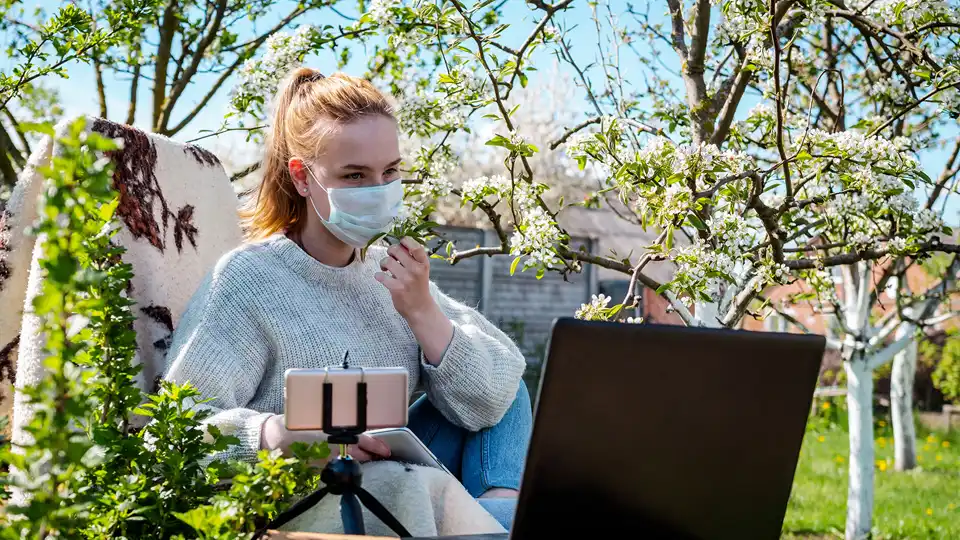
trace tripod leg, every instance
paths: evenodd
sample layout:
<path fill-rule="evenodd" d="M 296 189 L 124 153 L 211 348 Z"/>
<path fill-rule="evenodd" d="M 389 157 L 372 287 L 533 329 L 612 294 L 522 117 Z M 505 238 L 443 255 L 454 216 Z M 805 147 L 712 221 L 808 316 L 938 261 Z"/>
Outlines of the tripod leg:
<path fill-rule="evenodd" d="M 269 529 L 278 529 L 282 526 L 291 521 L 319 502 L 329 491 L 328 486 L 317 490 L 302 499 L 285 511 L 281 513 L 270 522 L 256 532 L 253 539 L 258 540 Z"/>
<path fill-rule="evenodd" d="M 367 491 L 361 487 L 356 487 L 356 494 L 362 504 L 367 507 L 370 511 L 394 532 L 402 538 L 410 538 L 412 536 L 394 516 L 375 498 Z"/>
<path fill-rule="evenodd" d="M 365 531 L 360 504 L 352 490 L 347 490 L 341 495 L 340 510 L 345 534 L 350 535 L 365 535 Z"/>

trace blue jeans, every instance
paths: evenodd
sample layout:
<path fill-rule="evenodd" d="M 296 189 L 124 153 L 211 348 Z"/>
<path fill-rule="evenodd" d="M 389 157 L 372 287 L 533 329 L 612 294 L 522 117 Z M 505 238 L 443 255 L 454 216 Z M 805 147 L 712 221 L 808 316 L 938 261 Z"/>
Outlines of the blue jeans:
<path fill-rule="evenodd" d="M 515 399 L 503 418 L 497 425 L 477 432 L 471 432 L 450 422 L 423 396 L 412 405 L 409 412 L 408 428 L 421 439 L 450 472 L 455 475 L 473 497 L 509 531 L 516 508 L 516 498 L 478 498 L 492 488 L 519 489 L 532 428 L 532 408 L 529 394 L 525 384 L 521 382 Z"/>

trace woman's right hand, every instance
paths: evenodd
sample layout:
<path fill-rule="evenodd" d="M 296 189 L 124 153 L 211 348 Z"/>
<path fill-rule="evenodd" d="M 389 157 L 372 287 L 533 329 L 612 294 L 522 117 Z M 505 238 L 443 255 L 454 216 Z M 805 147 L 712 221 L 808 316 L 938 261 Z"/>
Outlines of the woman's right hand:
<path fill-rule="evenodd" d="M 327 441 L 327 435 L 321 431 L 292 431 L 286 429 L 283 415 L 272 415 L 262 425 L 260 441 L 261 449 L 273 450 L 278 448 L 286 455 L 290 455 L 292 443 L 301 442 L 308 444 Z M 390 448 L 382 441 L 365 434 L 361 434 L 357 445 L 351 445 L 349 449 L 350 455 L 359 462 L 363 462 L 391 457 Z M 331 447 L 331 457 L 338 451 L 335 447 Z"/>

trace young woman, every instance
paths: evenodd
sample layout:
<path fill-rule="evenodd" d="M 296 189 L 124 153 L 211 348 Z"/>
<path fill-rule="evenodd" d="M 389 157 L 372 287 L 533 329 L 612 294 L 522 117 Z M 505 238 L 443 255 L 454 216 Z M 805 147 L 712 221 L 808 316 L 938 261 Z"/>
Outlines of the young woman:
<path fill-rule="evenodd" d="M 259 449 L 288 449 L 293 442 L 323 441 L 323 432 L 286 431 L 283 418 L 283 373 L 290 368 L 337 366 L 348 349 L 353 366 L 403 366 L 409 370 L 412 391 L 421 382 L 427 394 L 411 407 L 409 426 L 497 519 L 509 529 L 532 423 L 530 399 L 521 378 L 526 361 L 512 340 L 475 311 L 446 296 L 429 279 L 429 258 L 422 247 L 409 239 L 388 248 L 373 246 L 361 257 L 359 249 L 394 221 L 402 199 L 398 129 L 389 100 L 367 81 L 341 74 L 325 77 L 313 69 L 298 68 L 285 81 L 277 94 L 259 193 L 241 211 L 249 242 L 224 256 L 195 293 L 176 330 L 167 359 L 166 379 L 196 385 L 214 414 L 206 421 L 242 441 L 223 457 L 253 460 Z M 390 457 L 389 447 L 365 435 L 351 453 L 361 461 Z"/>

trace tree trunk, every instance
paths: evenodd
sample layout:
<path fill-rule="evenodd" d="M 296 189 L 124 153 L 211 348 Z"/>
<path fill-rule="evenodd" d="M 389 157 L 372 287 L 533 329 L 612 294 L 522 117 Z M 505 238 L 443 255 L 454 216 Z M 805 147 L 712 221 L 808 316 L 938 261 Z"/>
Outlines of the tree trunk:
<path fill-rule="evenodd" d="M 894 435 L 895 459 L 895 469 L 899 471 L 910 470 L 916 468 L 916 436 L 912 401 L 917 359 L 917 342 L 913 341 L 901 352 L 896 355 L 893 362 L 891 382 L 891 412 Z M 902 324 L 897 331 L 897 340 L 916 330 L 912 324 Z"/>
<path fill-rule="evenodd" d="M 718 284 L 713 283 L 708 286 L 707 294 L 714 300 L 707 302 L 699 300 L 694 303 L 694 318 L 698 326 L 714 328 L 722 327 L 721 316 L 723 308 L 723 292 Z"/>
<path fill-rule="evenodd" d="M 868 368 L 866 360 L 860 353 L 854 353 L 853 358 L 845 362 L 847 377 L 847 400 L 849 416 L 849 472 L 846 527 L 845 536 L 847 540 L 862 540 L 868 537 L 871 529 L 874 492 L 873 412 L 872 408 L 873 386 L 872 371 Z"/>

